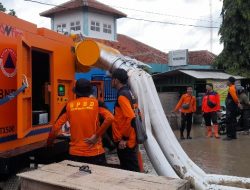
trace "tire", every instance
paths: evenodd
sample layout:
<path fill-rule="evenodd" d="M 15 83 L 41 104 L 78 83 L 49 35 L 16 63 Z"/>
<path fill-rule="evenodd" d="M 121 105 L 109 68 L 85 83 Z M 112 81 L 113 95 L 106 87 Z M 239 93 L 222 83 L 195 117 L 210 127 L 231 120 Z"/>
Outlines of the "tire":
<path fill-rule="evenodd" d="M 8 178 L 3 184 L 3 186 L 4 187 L 0 188 L 0 190 L 21 190 L 21 181 L 20 177 L 19 177 L 14 174 Z M 19 171 L 18 172 L 18 173 L 25 172 L 33 170 L 34 169 L 29 168 L 25 168 Z"/>
<path fill-rule="evenodd" d="M 2 182 L 0 182 L 0 190 L 2 190 L 4 186 L 4 183 Z"/>
<path fill-rule="evenodd" d="M 21 183 L 20 178 L 14 175 L 15 176 L 12 176 L 5 182 L 3 187 L 2 190 L 20 190 L 21 188 Z"/>
<path fill-rule="evenodd" d="M 225 135 L 226 133 L 226 125 L 224 124 L 220 124 L 219 127 L 219 134 L 221 135 Z"/>

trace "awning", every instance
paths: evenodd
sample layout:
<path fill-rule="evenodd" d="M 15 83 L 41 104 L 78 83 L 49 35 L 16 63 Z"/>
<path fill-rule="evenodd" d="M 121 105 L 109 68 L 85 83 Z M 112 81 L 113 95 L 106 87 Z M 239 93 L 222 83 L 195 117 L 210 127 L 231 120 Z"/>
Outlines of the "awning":
<path fill-rule="evenodd" d="M 235 76 L 228 74 L 224 72 L 207 71 L 203 71 L 187 70 L 180 70 L 180 72 L 184 73 L 197 79 L 218 79 L 225 80 L 232 76 L 237 79 L 243 79 L 244 77 L 239 76 Z"/>
<path fill-rule="evenodd" d="M 197 79 L 212 79 L 223 80 L 227 80 L 228 78 L 232 76 L 239 80 L 240 79 L 244 79 L 244 77 L 231 75 L 224 72 L 220 70 L 191 70 L 181 69 L 179 70 L 174 70 L 163 73 L 161 73 L 153 75 L 154 80 L 155 79 L 159 79 L 163 77 L 172 77 L 175 75 L 182 73 L 188 75 Z"/>

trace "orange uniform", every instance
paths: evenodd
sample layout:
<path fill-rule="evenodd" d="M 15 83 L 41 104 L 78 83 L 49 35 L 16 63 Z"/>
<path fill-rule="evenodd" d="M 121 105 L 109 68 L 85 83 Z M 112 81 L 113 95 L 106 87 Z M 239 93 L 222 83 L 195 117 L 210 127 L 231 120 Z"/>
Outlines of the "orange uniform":
<path fill-rule="evenodd" d="M 235 85 L 230 85 L 229 88 L 228 92 L 231 96 L 233 100 L 235 103 L 236 104 L 240 103 L 239 102 L 239 101 L 236 90 Z"/>
<path fill-rule="evenodd" d="M 236 139 L 237 137 L 236 129 L 237 123 L 236 117 L 238 113 L 237 112 L 238 108 L 239 100 L 237 96 L 236 89 L 234 84 L 230 84 L 229 87 L 227 96 L 226 101 L 226 119 L 227 137 L 224 139 L 227 140 Z M 231 79 L 234 81 L 232 78 L 228 78 Z M 229 81 L 230 83 L 230 80 Z"/>
<path fill-rule="evenodd" d="M 203 97 L 202 104 L 202 112 L 206 113 L 211 112 L 215 112 L 220 110 L 220 101 L 219 94 L 213 91 L 208 93 Z M 217 105 L 214 107 L 209 107 L 208 102 L 208 99 L 213 103 Z"/>
<path fill-rule="evenodd" d="M 183 113 L 191 113 L 196 112 L 196 98 L 193 96 L 186 93 L 185 95 L 184 93 L 181 97 L 181 98 L 175 108 L 174 111 L 178 111 L 179 110 Z M 183 109 L 182 106 L 184 104 L 189 104 L 189 108 L 187 109 Z"/>
<path fill-rule="evenodd" d="M 135 147 L 136 143 L 136 134 L 134 129 L 131 124 L 132 120 L 135 118 L 135 114 L 133 109 L 132 108 L 132 101 L 128 90 L 124 91 L 121 88 L 118 93 L 118 99 L 115 106 L 115 110 L 114 121 L 112 125 L 113 137 L 115 142 L 118 142 L 122 140 L 127 140 L 127 145 L 130 149 L 131 148 Z"/>
<path fill-rule="evenodd" d="M 113 116 L 108 110 L 103 107 L 101 107 L 96 98 L 88 97 L 82 97 L 75 100 L 69 102 L 66 107 L 66 111 L 57 121 L 53 127 L 49 136 L 49 138 L 54 138 L 59 131 L 62 125 L 67 121 L 69 121 L 70 125 L 71 138 L 70 139 L 70 149 L 69 151 L 70 155 L 81 156 L 96 156 L 104 153 L 104 149 L 102 143 L 101 137 L 108 127 L 112 124 Z M 91 146 L 88 143 L 84 142 L 84 139 L 89 138 L 95 134 L 99 137 L 98 141 L 95 145 Z M 104 121 L 100 127 L 99 121 L 99 114 L 103 116 Z"/>
<path fill-rule="evenodd" d="M 203 97 L 202 104 L 202 108 L 203 116 L 204 118 L 207 131 L 207 137 L 212 137 L 214 131 L 214 135 L 216 138 L 220 138 L 219 135 L 218 130 L 217 113 L 220 109 L 220 98 L 218 93 L 214 91 L 207 91 L 206 95 Z M 212 126 L 214 130 L 213 132 L 212 130 Z M 212 120 L 212 124 L 211 122 Z"/>

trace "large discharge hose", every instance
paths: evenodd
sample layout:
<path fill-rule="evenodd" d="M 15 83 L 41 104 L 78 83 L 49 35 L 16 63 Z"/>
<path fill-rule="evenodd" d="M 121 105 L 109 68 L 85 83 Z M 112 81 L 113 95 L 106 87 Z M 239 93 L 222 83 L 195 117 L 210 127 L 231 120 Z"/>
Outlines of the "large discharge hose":
<path fill-rule="evenodd" d="M 141 68 L 148 66 L 143 63 L 122 55 L 116 50 L 99 43 L 92 40 L 84 40 L 76 45 L 75 50 L 78 63 L 76 64 L 80 71 L 93 67 L 97 67 L 113 73 L 114 69 L 121 68 L 125 69 L 128 73 L 129 77 L 129 85 L 136 96 L 138 100 L 140 109 L 142 113 L 143 125 L 145 128 L 148 136 L 148 140 L 144 144 L 146 150 L 149 158 L 159 176 L 162 175 L 175 178 L 179 177 L 183 179 L 189 180 L 189 181 L 194 189 L 230 189 L 234 190 L 239 189 L 246 188 L 250 189 L 250 178 L 246 178 L 231 176 L 207 174 L 190 159 L 180 145 L 173 132 L 165 115 L 151 76 Z"/>

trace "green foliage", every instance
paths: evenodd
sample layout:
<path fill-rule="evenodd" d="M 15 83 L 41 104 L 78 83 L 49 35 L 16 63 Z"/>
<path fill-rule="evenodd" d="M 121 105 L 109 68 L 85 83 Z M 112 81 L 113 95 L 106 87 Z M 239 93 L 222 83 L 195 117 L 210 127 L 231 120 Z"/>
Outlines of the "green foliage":
<path fill-rule="evenodd" d="M 14 16 L 16 16 L 16 13 L 14 9 L 10 9 L 9 11 L 11 11 L 7 14 Z"/>
<path fill-rule="evenodd" d="M 223 6 L 222 10 L 221 15 L 223 19 L 222 24 L 220 28 L 219 33 L 221 36 L 220 41 L 224 44 L 224 48 L 220 55 L 215 60 L 216 67 L 220 69 L 224 69 L 229 72 L 233 74 L 241 74 L 239 75 L 250 77 L 250 0 L 223 0 Z"/>
<path fill-rule="evenodd" d="M 0 10 L 1 12 L 5 12 L 6 10 L 6 9 L 2 4 L 0 1 Z"/>
<path fill-rule="evenodd" d="M 8 13 L 9 15 L 14 16 L 16 17 L 16 13 L 14 9 L 10 9 Z M 2 12 L 6 12 L 6 9 L 0 1 L 0 11 Z"/>

